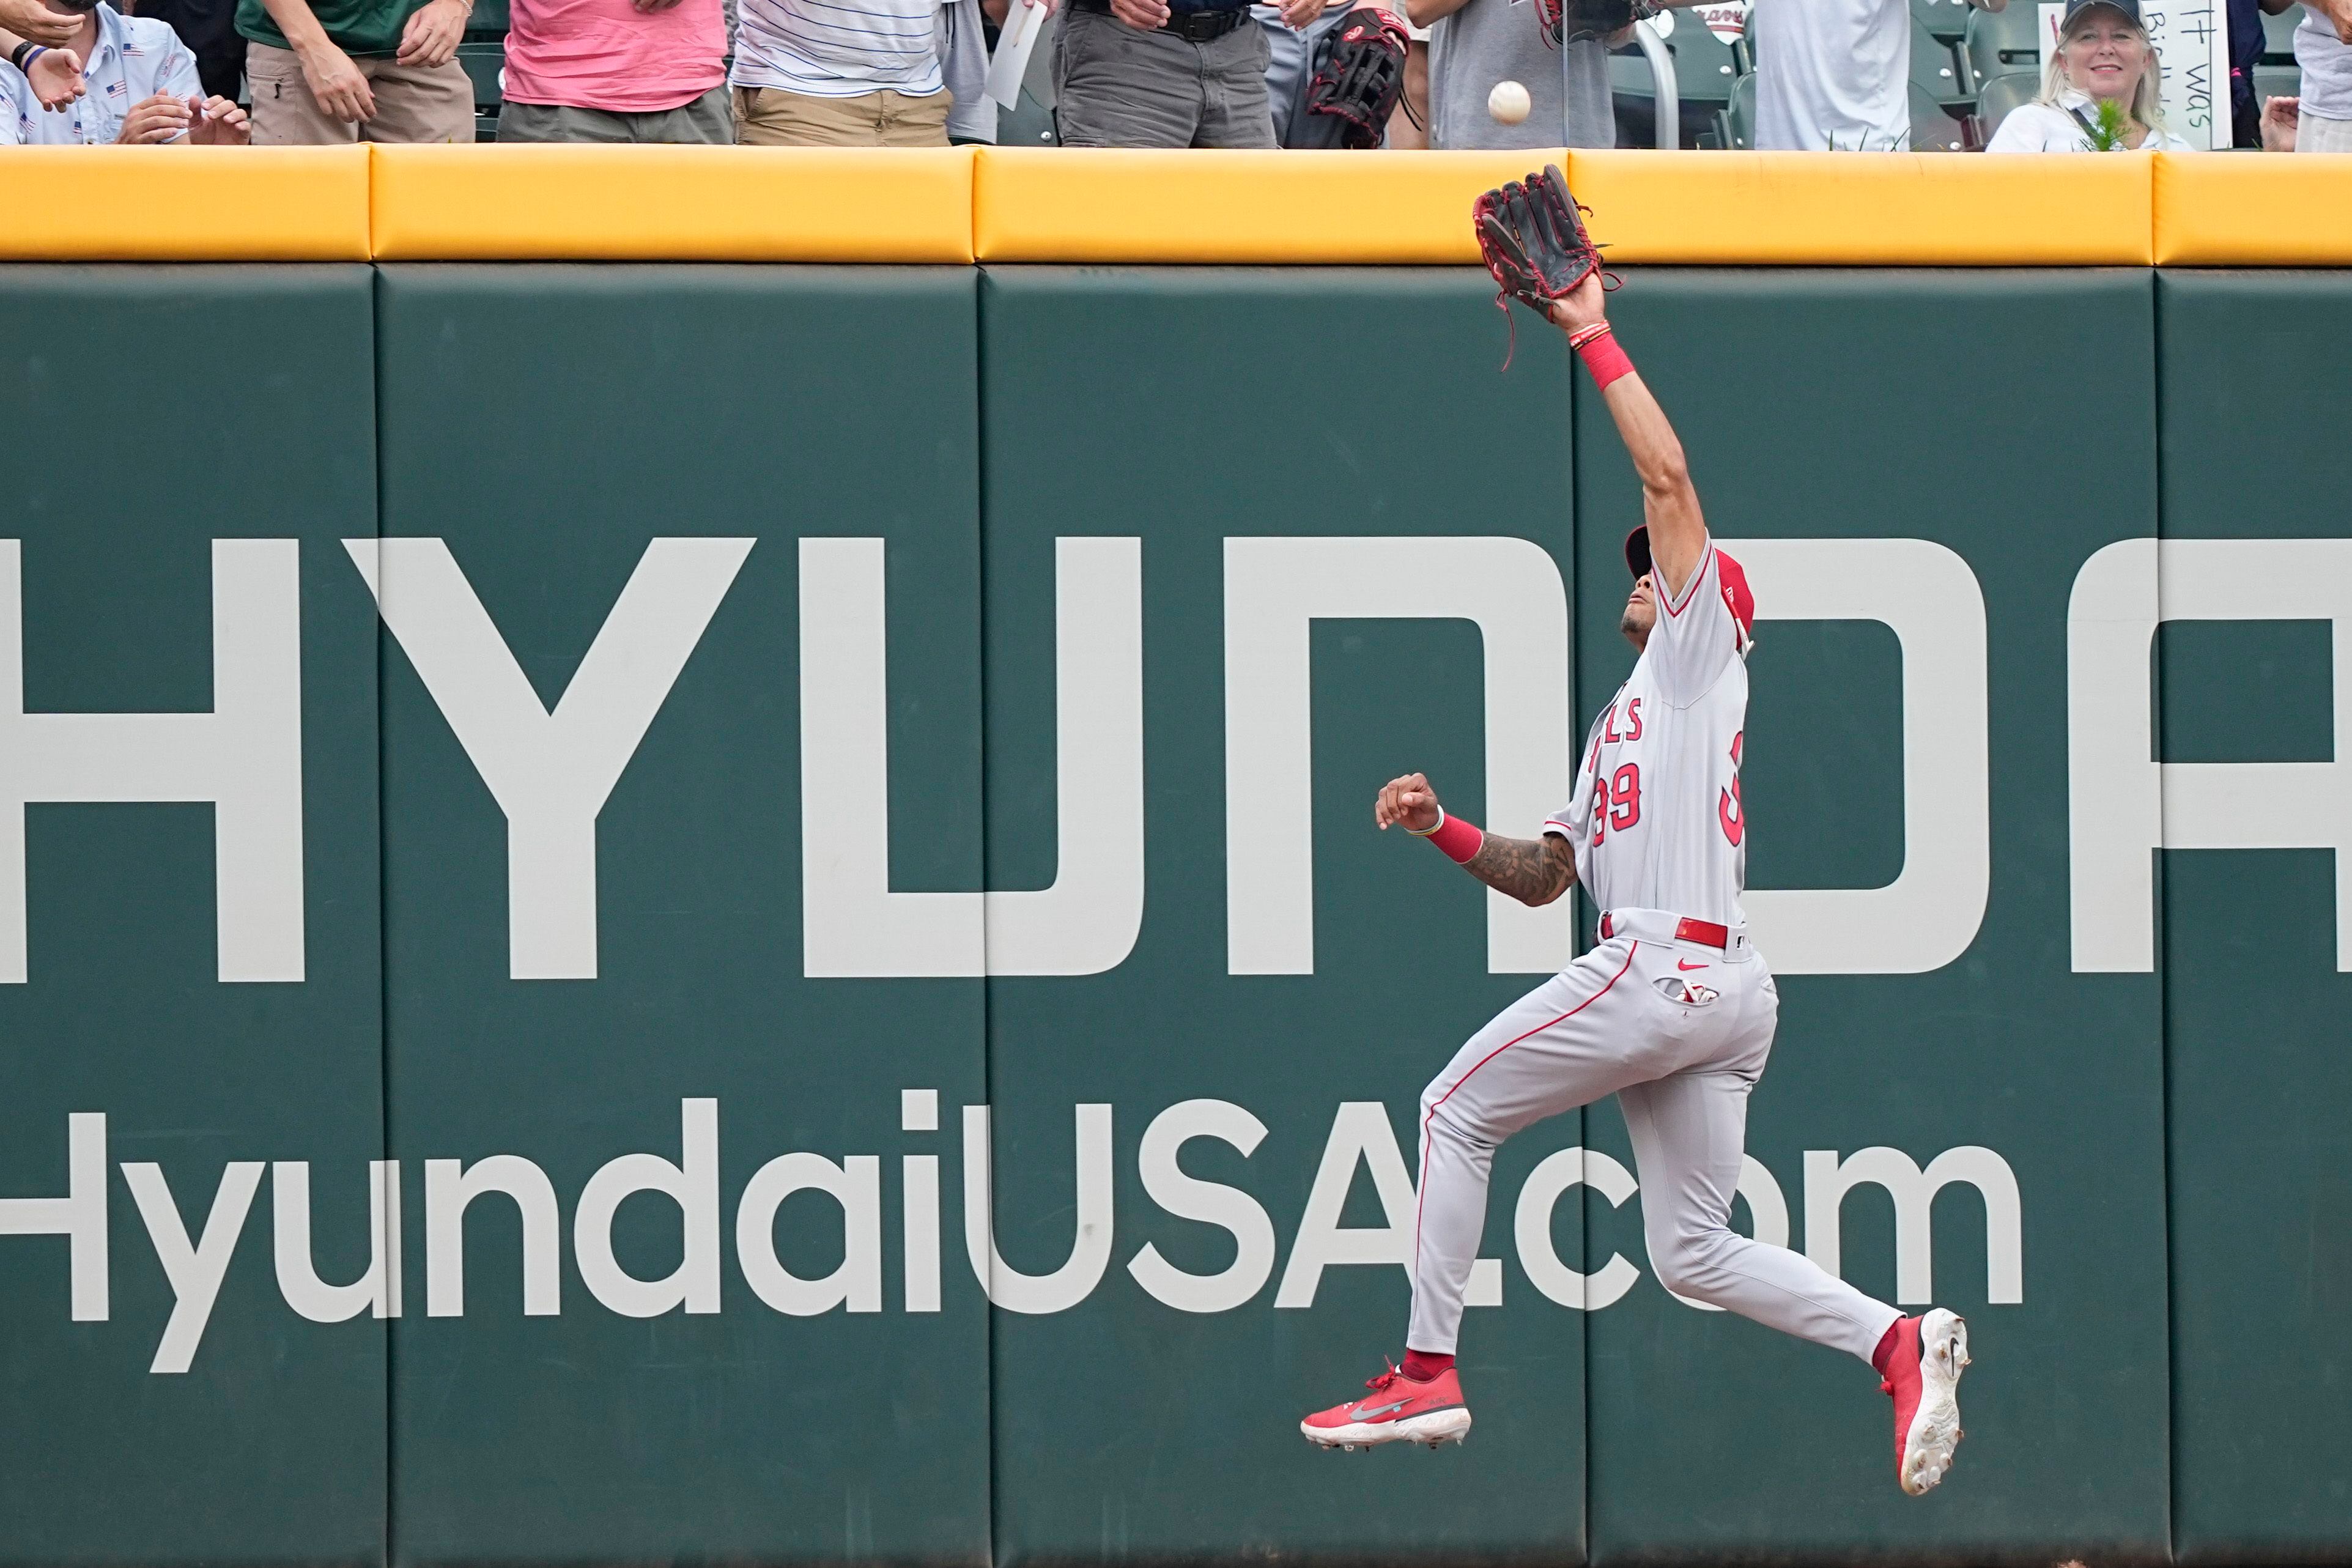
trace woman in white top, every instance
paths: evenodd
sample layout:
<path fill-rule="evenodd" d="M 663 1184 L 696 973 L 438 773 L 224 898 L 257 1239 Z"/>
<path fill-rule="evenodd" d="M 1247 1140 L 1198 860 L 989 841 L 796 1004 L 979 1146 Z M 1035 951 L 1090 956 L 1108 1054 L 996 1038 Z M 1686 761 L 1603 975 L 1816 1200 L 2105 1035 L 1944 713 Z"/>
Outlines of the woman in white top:
<path fill-rule="evenodd" d="M 2069 153 L 2105 150 L 2191 151 L 2190 142 L 2164 130 L 2160 103 L 2160 65 L 2141 20 L 2138 0 L 2067 0 L 2058 47 L 2052 53 L 2040 98 L 2011 111 L 2001 122 L 1986 150 L 1990 153 Z M 2099 144 L 2107 134 L 2100 108 L 2112 103 L 2120 110 L 2120 137 L 2110 149 Z"/>

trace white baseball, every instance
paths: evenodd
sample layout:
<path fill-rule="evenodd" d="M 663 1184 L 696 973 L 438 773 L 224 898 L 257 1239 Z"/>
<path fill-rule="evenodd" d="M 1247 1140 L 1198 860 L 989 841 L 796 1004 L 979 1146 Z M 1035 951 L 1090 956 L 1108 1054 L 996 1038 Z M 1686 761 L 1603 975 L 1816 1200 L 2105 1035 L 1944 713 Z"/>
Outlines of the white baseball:
<path fill-rule="evenodd" d="M 1487 108 L 1493 120 L 1504 124 L 1517 124 L 1526 119 L 1531 110 L 1531 100 L 1527 88 L 1517 81 L 1506 79 L 1496 83 L 1490 92 Z"/>

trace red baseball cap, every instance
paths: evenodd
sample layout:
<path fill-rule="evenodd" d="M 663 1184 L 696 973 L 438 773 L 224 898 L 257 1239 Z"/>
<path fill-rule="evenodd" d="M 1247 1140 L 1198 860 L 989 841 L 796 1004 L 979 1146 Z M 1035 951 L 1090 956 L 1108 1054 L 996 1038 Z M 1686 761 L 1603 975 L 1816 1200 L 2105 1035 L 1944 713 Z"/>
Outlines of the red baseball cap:
<path fill-rule="evenodd" d="M 1743 567 L 1717 545 L 1715 552 L 1718 563 L 1718 575 L 1725 602 L 1738 625 L 1742 641 L 1751 641 L 1755 610 L 1754 597 Z M 1624 542 L 1624 554 L 1629 568 L 1636 579 L 1651 574 L 1654 565 L 1646 524 L 1631 530 Z"/>

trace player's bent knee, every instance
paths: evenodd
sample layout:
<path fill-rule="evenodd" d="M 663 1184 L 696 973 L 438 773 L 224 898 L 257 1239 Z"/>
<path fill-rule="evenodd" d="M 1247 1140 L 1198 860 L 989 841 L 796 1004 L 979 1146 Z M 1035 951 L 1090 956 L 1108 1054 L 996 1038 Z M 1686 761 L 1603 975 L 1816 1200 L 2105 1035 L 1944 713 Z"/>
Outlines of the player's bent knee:
<path fill-rule="evenodd" d="M 1447 1103 L 1431 1096 L 1425 1096 L 1422 1107 L 1422 1125 L 1427 1136 L 1457 1139 L 1465 1137 L 1468 1131 L 1460 1114 Z"/>
<path fill-rule="evenodd" d="M 1679 1295 L 1691 1294 L 1686 1288 L 1693 1271 L 1689 1260 L 1678 1250 L 1670 1246 L 1663 1247 L 1654 1240 L 1648 1248 L 1652 1270 L 1662 1287 Z"/>
<path fill-rule="evenodd" d="M 1722 1265 L 1722 1254 L 1738 1238 L 1727 1227 L 1650 1238 L 1649 1250 L 1653 1269 L 1662 1286 L 1678 1295 L 1711 1303 L 1730 1288 L 1734 1278 Z"/>
<path fill-rule="evenodd" d="M 1422 1109 L 1422 1124 L 1427 1137 L 1458 1144 L 1492 1150 L 1508 1134 L 1489 1127 L 1458 1097 L 1447 1099 L 1447 1091 L 1452 1086 L 1440 1081 L 1424 1092 Z"/>

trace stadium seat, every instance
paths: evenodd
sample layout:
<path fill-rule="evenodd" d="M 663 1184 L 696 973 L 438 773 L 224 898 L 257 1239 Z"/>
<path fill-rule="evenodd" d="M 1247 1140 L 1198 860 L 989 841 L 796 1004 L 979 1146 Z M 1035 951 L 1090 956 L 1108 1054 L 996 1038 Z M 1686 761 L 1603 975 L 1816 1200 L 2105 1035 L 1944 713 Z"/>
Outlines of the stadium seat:
<path fill-rule="evenodd" d="M 1720 146 L 1727 150 L 1752 150 L 1755 112 L 1756 79 L 1752 72 L 1736 78 L 1729 101 L 1717 115 L 1716 135 Z"/>
<path fill-rule="evenodd" d="M 1716 122 L 1741 73 L 1738 56 L 1688 10 L 1668 10 L 1658 21 L 1667 25 L 1664 44 L 1675 63 L 1680 112 L 1677 142 L 1685 148 L 1695 148 L 1718 130 Z M 1610 54 L 1610 79 L 1618 118 L 1621 144 L 1646 146 L 1655 145 L 1654 84 L 1647 60 L 1637 45 L 1630 44 Z"/>
<path fill-rule="evenodd" d="M 1921 153 L 1967 152 L 1968 148 L 1967 133 L 1958 115 L 1938 102 L 1926 89 L 1915 81 L 1910 88 L 1911 150 Z"/>
<path fill-rule="evenodd" d="M 1037 25 L 1044 28 L 1031 48 L 1027 69 L 1021 77 L 1021 101 L 1016 108 L 997 108 L 997 145 L 1001 148 L 1049 148 L 1061 145 L 1061 133 L 1054 125 L 1054 30 L 1062 21 L 1058 11 Z"/>
<path fill-rule="evenodd" d="M 457 47 L 457 59 L 472 82 L 476 111 L 495 113 L 502 102 L 501 77 L 504 62 L 504 45 L 499 42 L 461 42 Z"/>
<path fill-rule="evenodd" d="M 2040 72 L 2033 70 L 2017 70 L 1990 79 L 1980 84 L 1972 142 L 1979 148 L 1990 143 L 2001 121 L 2014 109 L 2035 99 L 2040 89 Z"/>
<path fill-rule="evenodd" d="M 2294 60 L 2292 37 L 2304 14 L 2302 6 L 2293 6 L 2279 16 L 2264 15 L 2263 18 L 2265 38 L 2261 63 L 2270 65 L 2293 64 Z"/>
<path fill-rule="evenodd" d="M 1740 73 L 1731 48 L 1687 10 L 1672 10 L 1664 14 L 1673 21 L 1665 43 L 1675 61 L 1677 90 L 1683 104 L 1709 114 L 1728 101 L 1734 83 Z M 1612 92 L 1616 97 L 1646 101 L 1654 96 L 1654 84 L 1648 64 L 1637 47 L 1630 45 L 1612 53 L 1609 64 Z"/>
<path fill-rule="evenodd" d="M 1003 147 L 1058 145 L 1053 110 L 1039 101 L 1024 86 L 1016 110 L 998 110 L 996 145 Z"/>
<path fill-rule="evenodd" d="M 1974 103 L 1973 86 L 1962 56 L 1954 47 L 1915 25 L 1911 34 L 1910 79 L 1913 84 L 1927 91 L 1940 106 L 1963 109 Z"/>
<path fill-rule="evenodd" d="M 1925 31 L 1948 44 L 1956 44 L 1964 40 L 1968 16 L 1971 7 L 1969 0 L 1910 0 L 1910 9 L 1915 31 Z"/>
<path fill-rule="evenodd" d="M 1696 75 L 1702 79 L 1700 88 L 1681 84 L 1680 90 L 1686 95 L 1696 93 L 1704 101 L 1713 104 L 1727 102 L 1737 79 L 1748 68 L 1743 66 L 1744 45 L 1727 41 L 1704 24 L 1696 12 L 1683 12 L 1671 44 L 1685 46 L 1677 51 L 1677 69 L 1680 79 Z"/>
<path fill-rule="evenodd" d="M 1972 76 L 1980 83 L 2012 71 L 2034 71 L 2040 68 L 2039 11 L 2032 0 L 2014 0 L 2000 13 L 1973 10 L 1968 19 L 1965 51 Z"/>
<path fill-rule="evenodd" d="M 2254 68 L 2252 79 L 2257 106 L 2271 97 L 2299 97 L 2300 69 L 2294 65 L 2279 66 L 2261 64 Z"/>
<path fill-rule="evenodd" d="M 499 41 L 469 41 L 460 42 L 457 53 L 457 61 L 469 79 L 473 89 L 477 142 L 495 142 L 498 117 L 502 102 L 501 73 L 504 62 L 504 45 Z"/>
<path fill-rule="evenodd" d="M 468 39 L 501 39 L 509 28 L 509 0 L 477 0 L 467 20 L 466 35 Z"/>
<path fill-rule="evenodd" d="M 1013 110 L 998 109 L 996 144 L 1003 147 L 1059 145 L 1054 113 L 1055 104 L 1051 61 L 1058 14 L 1045 17 L 1027 65 L 1018 106 Z"/>

